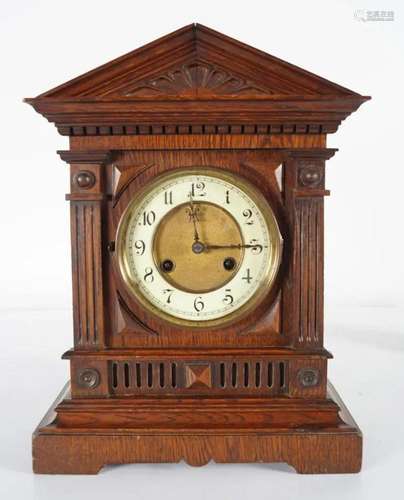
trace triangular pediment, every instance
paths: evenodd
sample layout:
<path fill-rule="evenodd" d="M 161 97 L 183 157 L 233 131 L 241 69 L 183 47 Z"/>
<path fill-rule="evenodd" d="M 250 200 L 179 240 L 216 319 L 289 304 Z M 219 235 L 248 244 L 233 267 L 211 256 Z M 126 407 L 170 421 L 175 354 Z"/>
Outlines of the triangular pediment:
<path fill-rule="evenodd" d="M 24 100 L 50 121 L 55 123 L 60 133 L 66 135 L 199 134 L 231 133 L 284 134 L 334 133 L 341 122 L 368 98 L 293 65 L 198 24 L 185 27 L 110 62 L 34 98 Z"/>
<path fill-rule="evenodd" d="M 305 96 L 314 97 L 334 96 L 339 97 L 358 96 L 358 94 L 302 69 L 203 26 L 196 24 L 187 26 L 102 66 L 56 88 L 41 94 L 38 98 L 56 98 L 60 99 L 75 98 L 114 99 L 183 98 L 198 99 L 231 97 L 236 98 L 266 98 L 275 99 L 287 96 L 301 97 Z"/>

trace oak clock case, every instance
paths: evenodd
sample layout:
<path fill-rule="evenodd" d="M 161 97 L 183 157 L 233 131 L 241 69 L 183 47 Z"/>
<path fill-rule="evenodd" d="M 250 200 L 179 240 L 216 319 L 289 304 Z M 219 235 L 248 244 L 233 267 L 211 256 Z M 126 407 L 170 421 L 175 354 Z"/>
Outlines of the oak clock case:
<path fill-rule="evenodd" d="M 207 463 L 286 462 L 300 473 L 349 473 L 361 470 L 362 433 L 326 375 L 331 354 L 325 349 L 323 329 L 324 198 L 330 194 L 326 188 L 326 164 L 337 151 L 327 147 L 327 137 L 368 98 L 199 24 L 187 26 L 25 102 L 54 124 L 61 135 L 69 138 L 69 149 L 57 152 L 70 167 L 70 192 L 65 196 L 70 205 L 72 269 L 73 347 L 62 355 L 70 367 L 70 379 L 33 434 L 33 470 L 38 473 L 98 473 L 105 464 L 184 462 L 198 467 Z"/>
<path fill-rule="evenodd" d="M 271 290 L 280 264 L 282 240 L 275 216 L 264 196 L 246 180 L 237 175 L 217 169 L 196 167 L 192 169 L 179 169 L 158 177 L 145 186 L 142 193 L 135 197 L 128 205 L 120 221 L 116 239 L 117 258 L 119 271 L 127 287 L 144 307 L 160 318 L 178 325 L 200 328 L 215 326 L 219 327 L 251 311 Z"/>

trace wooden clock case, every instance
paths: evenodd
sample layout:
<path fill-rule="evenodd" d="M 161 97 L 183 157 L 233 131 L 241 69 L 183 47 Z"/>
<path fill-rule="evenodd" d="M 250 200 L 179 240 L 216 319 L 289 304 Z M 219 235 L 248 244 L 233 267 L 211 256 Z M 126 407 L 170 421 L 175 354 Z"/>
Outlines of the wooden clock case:
<path fill-rule="evenodd" d="M 73 285 L 74 347 L 62 356 L 70 362 L 71 378 L 33 435 L 33 470 L 38 473 L 97 473 L 105 464 L 184 461 L 195 466 L 210 462 L 286 462 L 302 473 L 358 472 L 361 468 L 362 434 L 327 379 L 327 363 L 331 355 L 323 346 L 323 206 L 325 190 L 325 162 L 337 151 L 326 147 L 327 134 L 335 132 L 342 121 L 368 98 L 202 26 L 190 25 L 26 102 L 57 126 L 59 133 L 70 138 L 70 149 L 58 153 L 71 168 L 70 194 Z M 277 281 L 263 302 L 252 313 L 222 327 L 199 329 L 175 326 L 146 312 L 131 296 L 117 271 L 115 249 L 116 226 L 127 204 L 143 186 L 164 170 L 197 166 L 227 169 L 244 177 L 261 189 L 275 211 L 284 240 L 283 257 Z"/>

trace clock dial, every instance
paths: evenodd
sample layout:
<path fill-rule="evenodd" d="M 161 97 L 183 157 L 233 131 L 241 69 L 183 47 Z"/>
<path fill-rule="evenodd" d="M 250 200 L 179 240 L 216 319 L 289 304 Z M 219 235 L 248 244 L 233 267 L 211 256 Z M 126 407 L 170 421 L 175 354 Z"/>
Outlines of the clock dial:
<path fill-rule="evenodd" d="M 255 305 L 265 296 L 275 277 L 280 263 L 282 241 L 274 214 L 262 195 L 245 180 L 232 174 L 212 169 L 199 170 L 175 171 L 157 178 L 130 203 L 122 218 L 117 235 L 119 266 L 124 279 L 131 291 L 144 306 L 171 322 L 196 326 L 204 326 L 234 319 Z"/>

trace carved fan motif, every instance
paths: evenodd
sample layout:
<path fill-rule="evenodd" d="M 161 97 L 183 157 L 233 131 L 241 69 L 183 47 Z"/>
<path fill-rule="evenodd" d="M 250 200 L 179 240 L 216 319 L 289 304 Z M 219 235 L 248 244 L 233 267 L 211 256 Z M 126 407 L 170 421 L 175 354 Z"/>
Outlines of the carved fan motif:
<path fill-rule="evenodd" d="M 262 93 L 265 94 L 272 93 L 261 88 L 252 82 L 248 80 L 240 78 L 220 68 L 200 62 L 189 64 L 185 64 L 178 68 L 155 78 L 138 82 L 134 87 L 124 89 L 121 94 L 127 97 L 136 96 L 165 95 L 210 95 L 214 94 L 219 95 L 252 94 Z"/>

